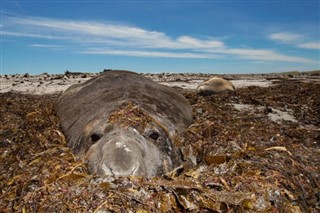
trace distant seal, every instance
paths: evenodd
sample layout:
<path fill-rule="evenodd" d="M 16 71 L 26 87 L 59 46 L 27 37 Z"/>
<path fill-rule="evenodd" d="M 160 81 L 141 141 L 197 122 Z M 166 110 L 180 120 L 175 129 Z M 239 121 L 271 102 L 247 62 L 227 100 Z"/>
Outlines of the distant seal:
<path fill-rule="evenodd" d="M 188 102 L 182 95 L 172 88 L 157 83 L 141 75 L 128 71 L 108 71 L 81 84 L 71 86 L 62 95 L 56 103 L 56 112 L 60 119 L 62 129 L 66 135 L 69 145 L 73 152 L 87 163 L 89 172 L 101 175 L 128 176 L 133 175 L 151 177 L 163 174 L 173 169 L 180 161 L 180 156 L 178 148 L 174 146 L 174 141 L 178 134 L 184 131 L 192 123 L 192 111 Z"/>
<path fill-rule="evenodd" d="M 229 81 L 222 78 L 216 77 L 214 77 L 200 84 L 197 88 L 198 93 L 201 95 L 209 95 L 214 93 L 218 93 L 226 91 L 235 91 L 235 88 L 233 84 Z"/>

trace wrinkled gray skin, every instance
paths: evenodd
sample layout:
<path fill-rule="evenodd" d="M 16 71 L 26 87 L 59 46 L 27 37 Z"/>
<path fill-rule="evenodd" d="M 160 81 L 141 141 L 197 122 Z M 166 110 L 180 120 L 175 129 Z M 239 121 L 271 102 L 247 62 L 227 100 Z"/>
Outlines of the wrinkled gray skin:
<path fill-rule="evenodd" d="M 160 175 L 173 169 L 180 161 L 180 156 L 177 148 L 173 147 L 171 142 L 174 137 L 186 129 L 192 123 L 192 110 L 187 100 L 175 90 L 166 86 L 157 83 L 138 74 L 127 71 L 108 71 L 81 84 L 72 86 L 65 91 L 59 99 L 56 105 L 56 112 L 59 117 L 62 128 L 67 137 L 68 143 L 73 152 L 86 162 L 91 173 L 95 173 L 101 175 L 128 176 L 130 175 L 151 177 Z M 142 134 L 132 127 L 110 124 L 109 119 L 110 114 L 116 110 L 122 105 L 131 102 L 153 118 L 154 122 L 148 123 Z"/>

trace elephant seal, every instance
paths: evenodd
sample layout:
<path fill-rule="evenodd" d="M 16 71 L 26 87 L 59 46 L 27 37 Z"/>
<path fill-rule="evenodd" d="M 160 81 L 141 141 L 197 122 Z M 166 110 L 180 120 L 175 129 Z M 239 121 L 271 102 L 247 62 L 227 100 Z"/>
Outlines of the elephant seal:
<path fill-rule="evenodd" d="M 182 95 L 172 88 L 157 83 L 143 76 L 133 72 L 118 70 L 105 72 L 81 84 L 71 86 L 64 92 L 58 100 L 55 107 L 63 131 L 66 135 L 69 147 L 78 157 L 87 163 L 89 172 L 103 176 L 107 175 L 118 176 L 139 176 L 154 177 L 168 172 L 180 163 L 181 156 L 178 148 L 174 146 L 174 142 L 178 135 L 186 129 L 192 122 L 192 111 L 189 103 Z"/>
<path fill-rule="evenodd" d="M 197 88 L 198 93 L 201 95 L 210 95 L 214 93 L 219 93 L 225 91 L 235 91 L 235 88 L 233 84 L 229 81 L 222 78 L 216 77 L 214 77 L 200 84 Z"/>

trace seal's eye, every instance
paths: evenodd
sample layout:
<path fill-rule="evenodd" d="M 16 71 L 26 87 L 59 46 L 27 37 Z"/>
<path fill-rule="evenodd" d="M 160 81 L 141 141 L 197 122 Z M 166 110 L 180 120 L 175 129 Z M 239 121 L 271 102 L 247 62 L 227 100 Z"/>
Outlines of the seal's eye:
<path fill-rule="evenodd" d="M 99 139 L 100 141 L 101 135 L 94 133 L 91 135 L 91 141 L 94 143 L 98 141 Z"/>
<path fill-rule="evenodd" d="M 149 132 L 151 133 L 147 136 L 150 138 L 154 140 L 157 140 L 159 137 L 159 133 L 155 131 L 151 131 L 153 132 Z"/>

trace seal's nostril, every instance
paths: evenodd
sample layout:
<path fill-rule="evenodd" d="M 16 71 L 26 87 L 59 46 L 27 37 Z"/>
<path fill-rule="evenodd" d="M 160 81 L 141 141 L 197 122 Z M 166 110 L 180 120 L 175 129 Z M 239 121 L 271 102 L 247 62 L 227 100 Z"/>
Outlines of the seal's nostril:
<path fill-rule="evenodd" d="M 91 141 L 94 143 L 96 143 L 99 139 L 100 141 L 101 135 L 94 133 L 91 135 Z"/>
<path fill-rule="evenodd" d="M 151 134 L 148 135 L 148 137 L 154 140 L 157 140 L 159 137 L 159 133 L 155 131 L 152 131 Z"/>

